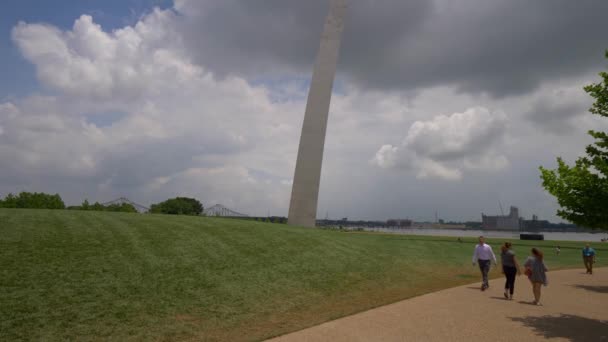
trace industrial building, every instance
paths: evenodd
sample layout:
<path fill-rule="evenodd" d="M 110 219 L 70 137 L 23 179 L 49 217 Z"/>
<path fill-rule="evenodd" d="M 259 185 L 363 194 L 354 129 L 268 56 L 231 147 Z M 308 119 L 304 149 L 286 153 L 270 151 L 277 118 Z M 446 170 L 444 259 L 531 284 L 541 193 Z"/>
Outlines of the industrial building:
<path fill-rule="evenodd" d="M 520 231 L 520 223 L 519 212 L 517 207 L 511 206 L 510 209 L 509 215 L 503 216 L 487 216 L 482 213 L 482 229 L 487 230 L 497 230 Z"/>

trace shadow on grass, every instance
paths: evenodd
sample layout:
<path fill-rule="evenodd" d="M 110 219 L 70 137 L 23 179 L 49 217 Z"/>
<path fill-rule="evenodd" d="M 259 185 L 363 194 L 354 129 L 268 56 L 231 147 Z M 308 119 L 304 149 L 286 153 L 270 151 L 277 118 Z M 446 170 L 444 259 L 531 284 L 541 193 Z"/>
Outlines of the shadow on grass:
<path fill-rule="evenodd" d="M 599 293 L 608 293 L 608 286 L 600 286 L 582 285 L 572 285 L 573 287 Z"/>
<path fill-rule="evenodd" d="M 564 338 L 574 342 L 599 341 L 608 341 L 608 322 L 574 315 L 562 314 L 558 316 L 544 316 L 540 317 L 530 316 L 521 318 L 519 317 L 511 317 L 510 319 L 516 322 L 520 322 L 525 326 L 533 329 L 536 334 L 547 339 L 552 338 Z"/>

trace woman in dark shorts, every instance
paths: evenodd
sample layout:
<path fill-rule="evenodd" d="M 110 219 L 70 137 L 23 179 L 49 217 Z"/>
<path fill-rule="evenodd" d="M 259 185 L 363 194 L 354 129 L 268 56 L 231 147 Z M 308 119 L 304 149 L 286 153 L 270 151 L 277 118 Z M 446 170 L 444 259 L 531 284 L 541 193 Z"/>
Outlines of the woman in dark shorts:
<path fill-rule="evenodd" d="M 505 299 L 513 299 L 515 278 L 517 274 L 521 275 L 519 265 L 516 259 L 515 253 L 512 249 L 512 245 L 510 242 L 506 242 L 501 248 L 502 273 L 506 276 L 504 295 Z"/>

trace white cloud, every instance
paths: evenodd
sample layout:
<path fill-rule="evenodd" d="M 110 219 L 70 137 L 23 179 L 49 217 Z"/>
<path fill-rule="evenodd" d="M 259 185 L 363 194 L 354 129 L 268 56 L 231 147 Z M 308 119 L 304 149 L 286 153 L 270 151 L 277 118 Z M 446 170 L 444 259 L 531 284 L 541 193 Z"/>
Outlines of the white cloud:
<path fill-rule="evenodd" d="M 417 162 L 421 164 L 419 167 L 419 171 L 417 177 L 422 178 L 438 178 L 446 180 L 460 180 L 462 177 L 462 172 L 457 169 L 447 167 L 441 163 L 439 163 L 431 159 L 423 159 Z"/>
<path fill-rule="evenodd" d="M 507 118 L 502 112 L 493 112 L 483 107 L 472 107 L 461 113 L 454 113 L 450 115 L 440 115 L 428 121 L 415 121 L 409 128 L 401 146 L 383 145 L 378 151 L 372 162 L 383 168 L 390 168 L 394 167 L 417 170 L 417 178 L 438 178 L 448 180 L 459 180 L 463 177 L 462 169 L 491 170 L 500 170 L 508 165 L 508 159 L 500 152 L 507 127 Z"/>
<path fill-rule="evenodd" d="M 389 168 L 394 167 L 397 163 L 398 155 L 398 147 L 393 146 L 388 144 L 382 146 L 371 161 L 373 163 L 377 165 L 382 168 Z"/>
<path fill-rule="evenodd" d="M 171 28 L 172 12 L 156 10 L 146 16 L 133 27 L 129 26 L 109 33 L 103 31 L 99 25 L 94 23 L 91 16 L 83 15 L 76 20 L 71 31 L 63 32 L 54 27 L 42 24 L 29 24 L 21 22 L 13 29 L 12 36 L 25 57 L 35 65 L 38 77 L 44 85 L 67 94 L 109 100 L 125 100 L 142 95 L 142 92 L 150 92 L 164 88 L 164 80 L 170 79 L 176 87 L 201 74 L 200 68 L 188 62 L 179 50 L 179 37 Z"/>

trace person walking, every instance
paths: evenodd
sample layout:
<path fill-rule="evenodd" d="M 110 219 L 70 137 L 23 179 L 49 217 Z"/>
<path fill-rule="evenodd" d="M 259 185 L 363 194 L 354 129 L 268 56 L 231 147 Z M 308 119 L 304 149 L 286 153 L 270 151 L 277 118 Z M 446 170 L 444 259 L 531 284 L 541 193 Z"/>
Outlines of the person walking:
<path fill-rule="evenodd" d="M 477 244 L 474 250 L 472 261 L 473 266 L 478 263 L 482 276 L 482 280 L 481 291 L 485 291 L 489 286 L 488 279 L 488 275 L 492 260 L 495 265 L 497 264 L 495 256 L 491 246 L 485 243 L 485 239 L 482 235 L 479 238 L 479 244 Z"/>
<path fill-rule="evenodd" d="M 547 279 L 546 275 L 547 269 L 543 261 L 543 252 L 536 248 L 532 248 L 531 253 L 532 255 L 528 257 L 525 263 L 526 273 L 528 277 L 532 284 L 533 292 L 535 298 L 533 304 L 537 305 L 541 305 L 540 301 L 541 295 L 541 289 L 542 285 L 547 286 Z"/>
<path fill-rule="evenodd" d="M 521 275 L 520 267 L 516 259 L 515 253 L 512 249 L 512 244 L 509 242 L 505 242 L 501 249 L 501 257 L 502 271 L 506 278 L 504 294 L 505 299 L 513 299 L 515 279 L 516 275 Z"/>
<path fill-rule="evenodd" d="M 585 247 L 582 251 L 582 253 L 584 264 L 587 270 L 586 274 L 593 274 L 593 265 L 595 262 L 595 250 L 587 243 Z"/>
<path fill-rule="evenodd" d="M 561 247 L 558 245 L 556 248 L 556 255 L 559 256 L 561 251 Z"/>

